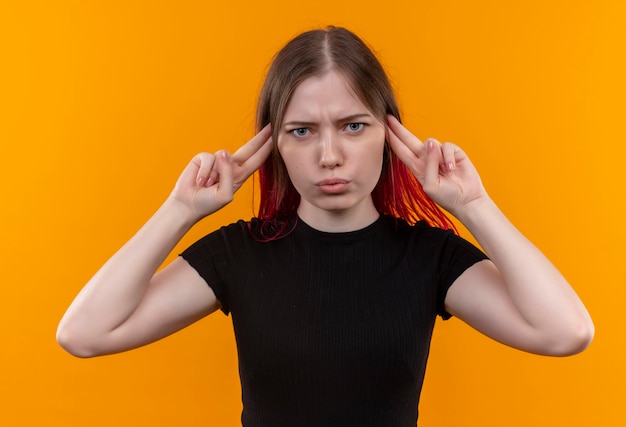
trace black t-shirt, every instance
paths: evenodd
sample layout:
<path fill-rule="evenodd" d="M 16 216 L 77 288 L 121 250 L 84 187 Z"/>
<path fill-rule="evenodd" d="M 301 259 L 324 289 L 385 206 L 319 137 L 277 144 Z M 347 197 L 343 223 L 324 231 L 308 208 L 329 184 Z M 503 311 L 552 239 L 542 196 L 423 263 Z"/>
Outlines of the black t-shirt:
<path fill-rule="evenodd" d="M 473 264 L 487 257 L 479 250 L 450 231 L 433 228 L 422 222 L 413 226 L 394 218 L 383 216 L 359 231 L 336 233 L 319 232 L 299 220 L 293 231 L 281 239 L 265 242 L 257 238 L 261 222 L 255 219 L 250 222 L 239 221 L 205 236 L 181 254 L 210 285 L 226 314 L 231 313 L 237 343 L 243 404 L 242 422 L 245 427 L 318 426 L 416 426 L 419 399 L 436 315 L 449 318 L 443 306 L 447 290 L 457 277 Z"/>

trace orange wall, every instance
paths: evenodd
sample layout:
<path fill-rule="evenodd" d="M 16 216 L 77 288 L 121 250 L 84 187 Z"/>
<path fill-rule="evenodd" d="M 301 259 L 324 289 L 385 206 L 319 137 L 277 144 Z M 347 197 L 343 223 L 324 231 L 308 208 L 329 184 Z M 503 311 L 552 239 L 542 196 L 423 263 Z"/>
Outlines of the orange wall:
<path fill-rule="evenodd" d="M 617 245 L 624 242 L 624 129 L 626 8 L 621 1 L 424 1 L 378 2 L 323 0 L 299 4 L 294 1 L 196 2 L 114 1 L 4 1 L 0 3 L 0 229 L 2 350 L 0 354 L 0 424 L 10 426 L 73 425 L 106 426 L 237 426 L 240 408 L 235 350 L 229 318 L 217 314 L 166 340 L 131 353 L 84 361 L 67 356 L 54 342 L 56 324 L 74 295 L 95 271 L 146 220 L 166 196 L 182 168 L 195 152 L 237 147 L 251 135 L 255 101 L 265 68 L 276 50 L 299 31 L 331 23 L 350 27 L 374 46 L 387 68 L 399 93 L 406 121 L 418 136 L 456 141 L 472 156 L 490 193 L 518 226 L 541 247 L 566 274 L 591 310 L 597 327 L 596 339 L 585 354 L 566 359 L 543 358 L 516 352 L 489 341 L 456 320 L 438 324 L 421 405 L 421 426 L 579 426 L 624 424 L 622 389 L 626 376 L 623 360 L 624 250 Z M 245 187 L 232 205 L 197 226 L 182 242 L 179 249 L 222 224 L 252 214 L 251 188 Z"/>

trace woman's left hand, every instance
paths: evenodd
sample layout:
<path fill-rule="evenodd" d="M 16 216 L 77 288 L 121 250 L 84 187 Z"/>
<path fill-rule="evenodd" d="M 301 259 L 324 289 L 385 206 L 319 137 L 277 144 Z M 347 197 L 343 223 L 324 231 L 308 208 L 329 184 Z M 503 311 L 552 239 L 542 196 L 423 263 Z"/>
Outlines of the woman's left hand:
<path fill-rule="evenodd" d="M 412 172 L 422 186 L 426 194 L 439 205 L 457 217 L 470 205 L 481 200 L 488 200 L 488 196 L 483 186 L 477 171 L 463 150 L 456 145 L 448 142 L 442 144 L 433 138 L 429 138 L 424 142 L 419 140 L 394 117 L 389 114 L 387 122 L 387 132 L 388 140 L 393 151 Z"/>
<path fill-rule="evenodd" d="M 489 258 L 470 267 L 456 279 L 447 292 L 445 302 L 446 310 L 491 338 L 516 348 L 535 353 L 558 356 L 575 354 L 587 347 L 594 334 L 594 326 L 588 312 L 567 281 L 550 261 L 521 233 L 510 222 L 487 195 L 476 170 L 464 152 L 452 143 L 441 144 L 430 138 L 423 143 L 392 117 L 388 117 L 388 140 L 395 154 L 409 167 L 431 199 L 458 218 L 473 236 Z"/>

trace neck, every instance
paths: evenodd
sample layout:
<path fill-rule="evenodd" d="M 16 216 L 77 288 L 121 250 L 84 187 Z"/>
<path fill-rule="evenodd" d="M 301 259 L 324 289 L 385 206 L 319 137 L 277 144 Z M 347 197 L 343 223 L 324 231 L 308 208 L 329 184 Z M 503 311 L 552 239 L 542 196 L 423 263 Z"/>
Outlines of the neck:
<path fill-rule="evenodd" d="M 325 232 L 346 232 L 359 230 L 364 228 L 376 221 L 380 215 L 373 205 L 357 211 L 353 210 L 323 210 L 311 207 L 301 203 L 297 211 L 299 217 L 307 224 L 313 228 Z"/>

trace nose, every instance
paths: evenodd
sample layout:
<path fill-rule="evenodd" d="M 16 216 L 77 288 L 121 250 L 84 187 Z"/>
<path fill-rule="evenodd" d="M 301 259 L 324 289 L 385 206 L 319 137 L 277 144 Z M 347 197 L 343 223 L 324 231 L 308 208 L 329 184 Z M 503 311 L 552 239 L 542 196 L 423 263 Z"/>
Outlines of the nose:
<path fill-rule="evenodd" d="M 320 166 L 327 168 L 333 168 L 342 165 L 342 157 L 339 143 L 336 138 L 336 136 L 332 132 L 328 132 L 322 136 L 320 143 L 321 154 L 320 155 Z"/>

